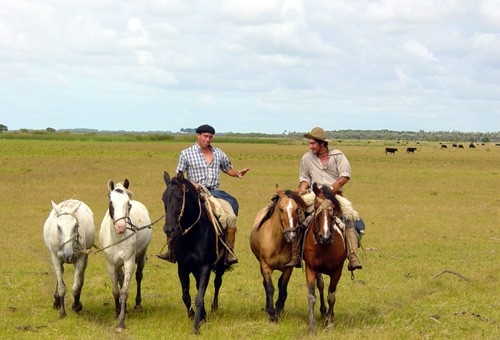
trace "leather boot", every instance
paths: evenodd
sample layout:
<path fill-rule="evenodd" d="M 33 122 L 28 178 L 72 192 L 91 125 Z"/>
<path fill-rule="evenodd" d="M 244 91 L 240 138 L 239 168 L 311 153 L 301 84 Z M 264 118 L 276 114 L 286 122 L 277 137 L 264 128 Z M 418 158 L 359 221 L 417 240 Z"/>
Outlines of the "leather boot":
<path fill-rule="evenodd" d="M 358 240 L 358 235 L 356 230 L 352 221 L 347 221 L 346 230 L 345 229 L 346 236 L 347 250 L 348 262 L 349 260 L 348 267 L 348 271 L 353 271 L 357 269 L 362 269 L 362 265 L 359 261 L 357 254 Z"/>
<path fill-rule="evenodd" d="M 175 246 L 174 248 L 172 237 L 168 237 L 167 235 L 167 240 L 168 248 L 167 252 L 157 254 L 157 257 L 163 260 L 164 260 L 168 261 L 172 263 L 176 263 L 176 261 Z"/>
<path fill-rule="evenodd" d="M 284 266 L 287 267 L 292 267 L 301 268 L 302 264 L 300 250 L 301 235 L 299 234 L 298 234 L 292 243 L 292 257 L 289 263 Z"/>
<path fill-rule="evenodd" d="M 226 252 L 225 265 L 228 266 L 237 263 L 238 261 L 234 253 L 234 248 L 235 240 L 236 228 L 231 228 L 227 227 L 226 230 L 226 241 L 229 248 Z"/>

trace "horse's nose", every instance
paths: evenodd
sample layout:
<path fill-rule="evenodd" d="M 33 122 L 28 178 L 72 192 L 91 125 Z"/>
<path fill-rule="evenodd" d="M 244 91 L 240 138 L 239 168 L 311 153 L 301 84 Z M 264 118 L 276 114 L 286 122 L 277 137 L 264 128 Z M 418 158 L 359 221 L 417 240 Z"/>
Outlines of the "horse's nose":
<path fill-rule="evenodd" d="M 176 229 L 171 225 L 166 225 L 165 223 L 164 227 L 164 231 L 167 235 L 167 236 L 171 237 L 174 236 L 175 232 Z"/>
<path fill-rule="evenodd" d="M 62 250 L 58 252 L 58 257 L 62 259 L 63 259 L 66 264 L 70 264 L 74 263 L 75 260 L 75 256 L 73 252 L 70 252 Z"/>
<path fill-rule="evenodd" d="M 296 237 L 297 235 L 298 234 L 294 231 L 289 231 L 289 232 L 284 233 L 285 239 L 288 243 L 292 243 Z"/>
<path fill-rule="evenodd" d="M 120 234 L 124 233 L 126 230 L 126 221 L 124 219 L 120 219 L 120 220 L 115 221 L 114 225 L 117 233 Z"/>
<path fill-rule="evenodd" d="M 319 235 L 319 241 L 317 241 L 321 244 L 327 244 L 332 242 L 333 241 L 332 236 L 333 235 L 329 232 L 324 234 Z"/>

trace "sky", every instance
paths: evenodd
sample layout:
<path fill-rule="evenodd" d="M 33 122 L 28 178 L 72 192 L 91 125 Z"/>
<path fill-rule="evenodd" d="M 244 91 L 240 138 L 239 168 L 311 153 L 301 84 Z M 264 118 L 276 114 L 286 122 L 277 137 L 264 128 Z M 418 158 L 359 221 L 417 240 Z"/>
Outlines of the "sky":
<path fill-rule="evenodd" d="M 496 0 L 302 0 L 35 0 L 2 1 L 0 8 L 0 122 L 10 130 L 51 128 L 58 129 L 86 128 L 109 131 L 178 131 L 208 123 L 220 132 L 267 133 L 307 132 L 317 125 L 327 130 L 363 130 L 500 132 L 500 1 Z"/>

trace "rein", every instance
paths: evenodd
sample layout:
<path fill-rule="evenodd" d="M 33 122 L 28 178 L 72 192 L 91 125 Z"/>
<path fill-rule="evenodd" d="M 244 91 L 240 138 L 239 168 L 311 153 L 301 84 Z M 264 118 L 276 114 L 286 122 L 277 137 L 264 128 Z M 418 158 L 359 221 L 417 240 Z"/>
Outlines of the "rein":
<path fill-rule="evenodd" d="M 201 217 L 202 212 L 201 203 L 201 199 L 199 195 L 198 196 L 198 201 L 199 213 L 197 218 L 188 228 L 184 229 L 184 230 L 181 235 L 182 236 L 188 233 L 199 221 Z M 186 201 L 186 192 L 189 190 L 184 186 L 181 187 L 181 188 L 183 192 L 183 197 L 181 209 L 180 213 L 177 220 L 178 224 L 181 225 L 181 220 L 184 214 L 185 207 Z"/>

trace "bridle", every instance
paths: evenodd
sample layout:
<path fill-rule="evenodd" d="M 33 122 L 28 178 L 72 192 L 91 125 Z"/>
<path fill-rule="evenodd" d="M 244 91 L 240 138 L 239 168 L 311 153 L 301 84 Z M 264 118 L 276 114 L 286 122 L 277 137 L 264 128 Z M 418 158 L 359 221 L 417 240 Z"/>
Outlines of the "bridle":
<path fill-rule="evenodd" d="M 290 239 L 285 236 L 291 233 L 296 232 L 298 228 L 297 226 L 293 226 L 285 228 L 281 222 L 280 224 L 282 228 L 282 232 L 286 240 Z M 277 203 L 277 207 L 279 208 L 279 204 L 281 200 L 284 197 L 281 197 Z M 286 196 L 288 198 L 293 201 L 293 198 Z"/>
<path fill-rule="evenodd" d="M 64 212 L 62 213 L 57 215 L 57 217 L 63 216 L 64 215 L 68 215 L 73 217 L 76 221 L 75 227 L 76 233 L 72 235 L 72 236 L 62 243 L 60 244 L 60 248 L 64 247 L 67 244 L 71 242 L 76 241 L 74 248 L 82 253 L 84 250 L 80 242 L 80 235 L 78 231 L 79 225 L 79 223 L 77 217 L 73 214 L 68 212 Z"/>
<path fill-rule="evenodd" d="M 322 213 L 324 210 L 328 210 L 331 209 L 331 215 L 333 218 L 333 209 L 332 202 L 328 199 L 316 198 L 321 201 L 320 205 L 316 208 L 315 209 L 314 214 L 314 218 L 312 219 L 313 227 L 313 231 L 312 235 L 314 240 L 314 243 L 317 244 L 316 234 L 318 225 L 317 218 L 321 212 Z M 334 217 L 332 220 L 332 228 L 334 223 L 335 224 L 336 224 L 336 220 Z"/>

